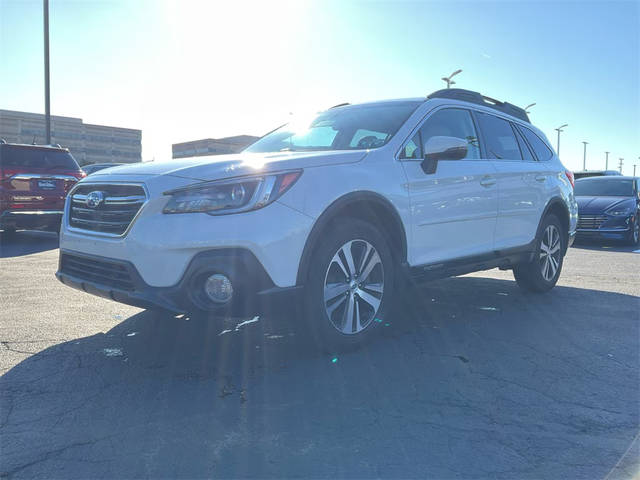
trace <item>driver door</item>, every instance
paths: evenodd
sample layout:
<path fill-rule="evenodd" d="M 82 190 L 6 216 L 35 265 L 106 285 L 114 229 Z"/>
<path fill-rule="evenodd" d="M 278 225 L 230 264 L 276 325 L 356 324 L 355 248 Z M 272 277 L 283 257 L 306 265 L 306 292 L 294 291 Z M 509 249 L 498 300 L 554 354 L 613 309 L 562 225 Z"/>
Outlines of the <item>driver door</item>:
<path fill-rule="evenodd" d="M 494 166 L 491 160 L 483 158 L 476 128 L 470 111 L 460 108 L 444 107 L 432 113 L 400 152 L 400 159 L 407 178 L 407 187 L 411 205 L 412 229 L 412 240 L 409 249 L 409 263 L 413 266 L 428 264 L 491 252 L 493 248 L 498 202 L 498 193 Z M 432 136 L 446 136 L 460 138 L 467 141 L 468 148 L 466 157 L 460 160 L 440 160 L 434 173 L 424 173 L 422 147 Z"/>

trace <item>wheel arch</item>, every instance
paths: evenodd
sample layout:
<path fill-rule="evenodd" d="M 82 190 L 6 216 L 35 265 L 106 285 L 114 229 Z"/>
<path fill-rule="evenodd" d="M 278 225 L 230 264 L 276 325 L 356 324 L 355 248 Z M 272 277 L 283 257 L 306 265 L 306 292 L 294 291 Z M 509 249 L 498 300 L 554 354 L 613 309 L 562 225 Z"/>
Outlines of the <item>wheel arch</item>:
<path fill-rule="evenodd" d="M 380 194 L 369 191 L 360 191 L 347 194 L 333 201 L 318 218 L 314 224 L 305 244 L 298 269 L 296 285 L 304 285 L 313 253 L 327 228 L 336 220 L 342 218 L 358 218 L 379 227 L 381 232 L 388 240 L 395 259 L 398 263 L 406 262 L 407 254 L 407 240 L 405 227 L 397 210 L 389 200 Z"/>
<path fill-rule="evenodd" d="M 543 219 L 549 214 L 554 214 L 560 221 L 563 228 L 564 241 L 563 244 L 563 254 L 567 252 L 570 227 L 570 216 L 568 207 L 561 197 L 552 197 L 547 204 L 540 218 L 538 229 L 538 236 L 539 234 Z"/>

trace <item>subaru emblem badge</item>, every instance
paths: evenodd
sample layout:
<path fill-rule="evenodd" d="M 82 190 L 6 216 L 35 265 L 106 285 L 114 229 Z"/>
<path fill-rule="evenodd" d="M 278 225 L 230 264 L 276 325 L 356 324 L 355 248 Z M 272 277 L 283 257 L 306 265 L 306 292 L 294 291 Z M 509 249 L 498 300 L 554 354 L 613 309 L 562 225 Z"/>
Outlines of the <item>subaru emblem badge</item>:
<path fill-rule="evenodd" d="M 97 208 L 104 200 L 104 193 L 100 191 L 93 191 L 88 194 L 86 198 L 86 205 L 91 208 Z"/>

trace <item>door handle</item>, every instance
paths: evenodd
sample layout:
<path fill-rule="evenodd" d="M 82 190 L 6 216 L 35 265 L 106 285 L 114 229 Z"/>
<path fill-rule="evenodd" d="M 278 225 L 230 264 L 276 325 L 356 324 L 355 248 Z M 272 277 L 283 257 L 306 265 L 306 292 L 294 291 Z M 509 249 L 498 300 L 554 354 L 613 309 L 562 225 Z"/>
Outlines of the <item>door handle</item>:
<path fill-rule="evenodd" d="M 535 180 L 539 182 L 543 182 L 546 181 L 546 176 L 544 175 L 537 175 L 535 178 Z"/>
<path fill-rule="evenodd" d="M 489 176 L 484 176 L 480 181 L 480 185 L 482 185 L 484 187 L 488 187 L 492 186 L 496 184 L 496 180 L 493 178 Z"/>

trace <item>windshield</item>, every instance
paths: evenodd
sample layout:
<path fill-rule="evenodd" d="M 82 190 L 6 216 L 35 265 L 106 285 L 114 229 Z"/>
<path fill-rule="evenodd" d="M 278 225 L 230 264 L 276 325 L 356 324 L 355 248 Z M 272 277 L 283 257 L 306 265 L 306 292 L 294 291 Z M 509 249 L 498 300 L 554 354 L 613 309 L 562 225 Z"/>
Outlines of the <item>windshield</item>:
<path fill-rule="evenodd" d="M 266 135 L 244 151 L 248 152 L 314 151 L 323 150 L 352 150 L 377 148 L 387 143 L 419 105 L 418 101 L 407 101 L 382 104 L 338 107 L 321 113 L 310 119 L 300 119 L 287 124 Z"/>
<path fill-rule="evenodd" d="M 39 148 L 31 148 L 8 145 L 4 145 L 1 151 L 1 162 L 4 167 L 48 168 L 54 168 L 70 170 L 79 170 L 79 167 L 75 160 L 69 152 L 62 150 L 58 150 Z"/>
<path fill-rule="evenodd" d="M 597 179 L 586 179 L 578 181 L 575 184 L 574 194 L 577 196 L 633 196 L 633 180 L 629 179 L 619 179 L 614 178 L 608 179 L 599 178 Z"/>

